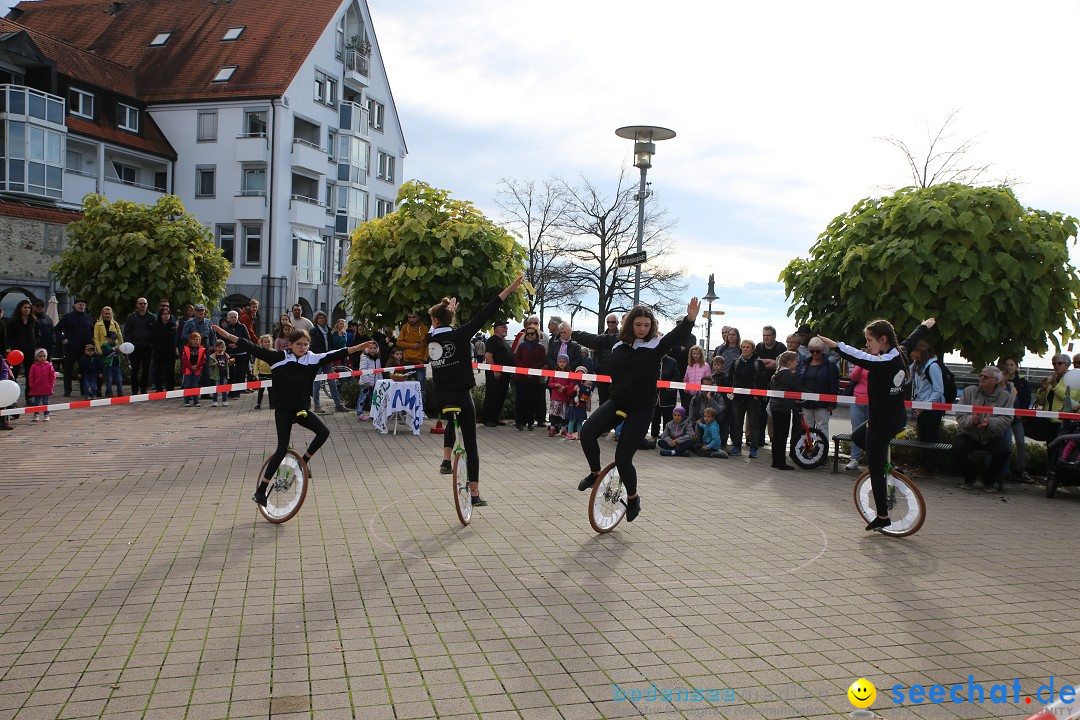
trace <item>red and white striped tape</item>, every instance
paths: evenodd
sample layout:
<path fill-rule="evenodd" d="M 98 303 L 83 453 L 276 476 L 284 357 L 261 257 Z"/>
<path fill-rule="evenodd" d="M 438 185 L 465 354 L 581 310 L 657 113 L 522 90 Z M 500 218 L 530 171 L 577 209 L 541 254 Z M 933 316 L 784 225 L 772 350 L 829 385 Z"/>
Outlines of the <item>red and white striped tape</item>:
<path fill-rule="evenodd" d="M 254 381 L 248 382 L 98 399 L 3 410 L 2 414 L 8 416 L 40 412 L 118 405 L 207 394 L 272 387 L 272 381 Z M 663 389 L 701 390 L 764 397 L 772 397 L 851 405 L 868 404 L 866 400 L 844 395 L 793 392 L 696 384 L 658 380 L 657 387 Z M 1080 420 L 1080 414 L 1028 409 L 976 406 L 952 403 L 937 403 L 905 401 L 907 408 L 922 410 L 936 410 L 951 413 L 973 413 L 1034 418 Z M 610 376 L 604 375 L 491 364 L 473 362 L 474 369 L 541 377 L 549 377 L 610 383 Z M 367 375 L 383 374 L 404 370 L 426 368 L 425 363 L 377 369 L 330 373 L 318 375 L 315 380 L 337 379 Z"/>

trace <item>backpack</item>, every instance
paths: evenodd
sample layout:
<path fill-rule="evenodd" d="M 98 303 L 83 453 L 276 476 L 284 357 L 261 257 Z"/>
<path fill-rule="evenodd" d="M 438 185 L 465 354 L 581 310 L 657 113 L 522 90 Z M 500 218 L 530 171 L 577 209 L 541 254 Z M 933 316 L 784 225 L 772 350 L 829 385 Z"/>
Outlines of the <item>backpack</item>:
<path fill-rule="evenodd" d="M 934 358 L 933 361 L 937 362 L 942 374 L 943 393 L 944 397 L 943 402 L 948 403 L 954 403 L 959 395 L 955 377 L 951 370 L 938 358 Z M 924 369 L 924 378 L 929 379 L 928 375 L 930 363 L 927 363 Z"/>

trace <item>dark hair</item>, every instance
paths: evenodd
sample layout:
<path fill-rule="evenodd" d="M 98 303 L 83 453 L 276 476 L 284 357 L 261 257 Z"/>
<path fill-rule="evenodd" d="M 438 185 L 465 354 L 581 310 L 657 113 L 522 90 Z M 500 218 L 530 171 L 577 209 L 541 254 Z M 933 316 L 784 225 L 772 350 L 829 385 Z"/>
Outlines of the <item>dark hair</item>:
<path fill-rule="evenodd" d="M 742 341 L 741 334 L 737 328 L 733 326 L 729 327 L 729 332 L 734 331 L 736 335 L 736 340 L 735 347 L 740 347 Z M 728 344 L 726 335 L 725 334 L 724 343 L 725 347 Z"/>
<path fill-rule="evenodd" d="M 909 378 L 910 374 L 909 370 L 910 360 L 903 348 L 897 340 L 895 330 L 891 323 L 884 319 L 877 319 L 867 324 L 864 329 L 864 332 L 869 332 L 873 338 L 880 338 L 884 337 L 892 348 L 896 348 L 901 359 L 905 374 L 905 377 Z"/>
<path fill-rule="evenodd" d="M 290 344 L 302 339 L 305 338 L 310 342 L 311 339 L 309 334 L 306 330 L 302 329 L 293 329 L 288 336 L 288 340 Z"/>
<path fill-rule="evenodd" d="M 658 336 L 658 331 L 657 322 L 655 316 L 650 308 L 644 305 L 639 304 L 632 308 L 623 318 L 619 333 L 619 340 L 631 346 L 637 338 L 633 330 L 634 320 L 638 318 L 645 317 L 651 321 L 651 327 L 649 332 L 643 340 L 651 340 Z"/>
<path fill-rule="evenodd" d="M 428 311 L 431 318 L 438 321 L 440 326 L 445 327 L 453 326 L 455 319 L 455 313 L 449 309 L 450 298 L 444 297 L 440 302 L 432 306 Z"/>
<path fill-rule="evenodd" d="M 21 320 L 21 308 L 24 306 L 30 307 L 30 312 L 27 317 L 27 321 L 29 325 L 36 325 L 38 321 L 36 315 L 34 314 L 32 304 L 30 300 L 25 298 L 16 304 L 13 314 L 13 320 Z"/>

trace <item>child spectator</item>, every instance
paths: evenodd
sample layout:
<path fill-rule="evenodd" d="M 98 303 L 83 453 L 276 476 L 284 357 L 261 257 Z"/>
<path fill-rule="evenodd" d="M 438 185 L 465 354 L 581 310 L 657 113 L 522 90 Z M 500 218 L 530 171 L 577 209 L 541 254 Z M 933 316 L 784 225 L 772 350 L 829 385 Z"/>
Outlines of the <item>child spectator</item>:
<path fill-rule="evenodd" d="M 9 365 L 4 357 L 5 353 L 0 352 L 0 380 L 16 379 Z M 15 429 L 10 423 L 7 416 L 0 415 L 0 430 L 5 431 L 10 431 Z"/>
<path fill-rule="evenodd" d="M 395 346 L 391 351 L 386 367 L 399 367 L 407 364 L 404 358 L 404 349 Z M 401 379 L 410 381 L 417 379 L 417 373 L 415 369 L 408 369 L 406 370 L 398 370 L 393 374 L 405 376 Z"/>
<path fill-rule="evenodd" d="M 48 405 L 50 397 L 54 390 L 56 379 L 55 367 L 49 362 L 47 349 L 40 348 L 35 351 L 35 361 L 29 371 L 28 383 L 30 396 L 28 399 L 29 405 Z M 50 421 L 49 410 L 44 410 L 44 422 Z M 39 422 L 39 413 L 35 413 L 32 422 Z"/>
<path fill-rule="evenodd" d="M 226 343 L 222 340 L 218 340 L 215 344 L 215 353 L 208 359 L 209 365 L 209 378 L 212 385 L 222 385 L 229 383 L 230 365 L 234 360 L 226 353 Z M 217 407 L 219 395 L 222 407 L 228 407 L 228 392 L 213 392 L 211 407 Z"/>
<path fill-rule="evenodd" d="M 102 361 L 93 344 L 86 344 L 84 351 L 84 355 L 79 358 L 78 365 L 78 372 L 76 376 L 80 381 L 81 390 L 85 399 L 89 400 L 97 395 L 102 374 Z"/>
<path fill-rule="evenodd" d="M 726 422 L 725 413 L 726 405 L 723 394 L 708 390 L 702 390 L 692 398 L 688 410 L 691 423 L 695 429 L 695 444 L 703 442 L 701 423 L 704 418 L 704 413 L 707 408 L 712 408 L 715 412 L 715 419 L 717 423 L 721 441 L 718 449 L 726 450 L 723 441 L 726 435 Z M 703 385 L 719 385 L 723 382 L 707 375 L 700 379 Z"/>
<path fill-rule="evenodd" d="M 684 457 L 688 456 L 693 445 L 694 439 L 693 429 L 686 415 L 686 410 L 680 406 L 676 406 L 672 413 L 672 420 L 665 425 L 661 437 L 657 440 L 657 445 L 660 449 L 660 454 L 664 456 L 677 456 Z"/>
<path fill-rule="evenodd" d="M 568 378 L 550 377 L 547 384 L 551 394 L 551 401 L 549 409 L 549 428 L 548 437 L 553 437 L 563 432 L 563 427 L 566 423 L 567 412 L 576 391 L 576 381 Z M 555 370 L 560 371 L 568 371 L 569 355 L 561 353 L 557 357 L 557 364 Z"/>
<path fill-rule="evenodd" d="M 188 345 L 184 347 L 181 354 L 182 389 L 197 388 L 201 387 L 201 377 L 207 360 L 206 350 L 202 345 L 202 337 L 200 332 L 192 332 L 188 337 Z M 189 398 L 188 394 L 184 396 L 184 408 L 189 407 L 189 400 L 193 400 L 193 407 L 200 407 L 199 395 L 195 394 Z"/>
<path fill-rule="evenodd" d="M 112 387 L 115 382 L 117 396 L 123 396 L 120 354 L 118 349 L 120 345 L 117 332 L 109 332 L 105 341 L 101 346 L 101 354 L 106 398 L 112 396 Z"/>
<path fill-rule="evenodd" d="M 701 441 L 694 443 L 694 451 L 700 456 L 716 458 L 727 458 L 727 454 L 721 446 L 720 428 L 717 421 L 718 415 L 716 409 L 712 406 L 704 408 L 702 420 L 698 424 L 701 434 Z"/>
<path fill-rule="evenodd" d="M 359 392 L 356 407 L 356 413 L 358 421 L 366 421 L 372 419 L 369 414 L 374 384 L 379 372 L 370 372 L 359 377 Z M 375 371 L 381 369 L 380 349 L 377 343 L 365 349 L 360 358 L 359 371 Z"/>
<path fill-rule="evenodd" d="M 576 384 L 576 393 L 573 400 L 569 405 L 567 411 L 567 427 L 566 440 L 576 440 L 581 427 L 586 418 L 591 403 L 592 387 L 592 382 L 588 380 L 578 380 Z M 576 368 L 574 372 L 583 373 L 588 373 L 587 367 L 583 365 Z"/>
<path fill-rule="evenodd" d="M 793 412 L 797 412 L 798 400 L 773 397 L 769 400 L 773 418 L 772 431 L 772 467 L 781 470 L 794 470 L 793 466 L 789 465 L 786 460 L 789 428 L 791 424 Z M 803 392 L 803 387 L 796 372 L 800 360 L 799 353 L 792 351 L 785 351 L 777 359 L 777 370 L 770 382 L 770 390 L 782 391 Z"/>
<path fill-rule="evenodd" d="M 261 381 L 271 380 L 271 367 L 264 359 L 256 358 L 254 362 L 254 373 L 257 379 Z M 255 409 L 261 409 L 264 391 L 264 388 L 267 393 L 268 405 L 270 409 L 274 409 L 272 389 L 259 387 Z M 273 339 L 270 334 L 265 334 L 259 337 L 259 343 L 261 347 L 267 350 L 273 350 Z"/>

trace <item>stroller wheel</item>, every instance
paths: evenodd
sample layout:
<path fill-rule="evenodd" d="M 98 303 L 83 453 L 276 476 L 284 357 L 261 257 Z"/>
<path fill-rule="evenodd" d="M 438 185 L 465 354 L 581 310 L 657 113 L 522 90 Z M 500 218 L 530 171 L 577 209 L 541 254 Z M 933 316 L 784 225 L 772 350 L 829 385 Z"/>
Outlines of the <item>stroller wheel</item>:
<path fill-rule="evenodd" d="M 1055 496 L 1058 485 L 1058 479 L 1055 471 L 1051 470 L 1047 475 L 1046 480 L 1046 496 L 1051 499 Z"/>

